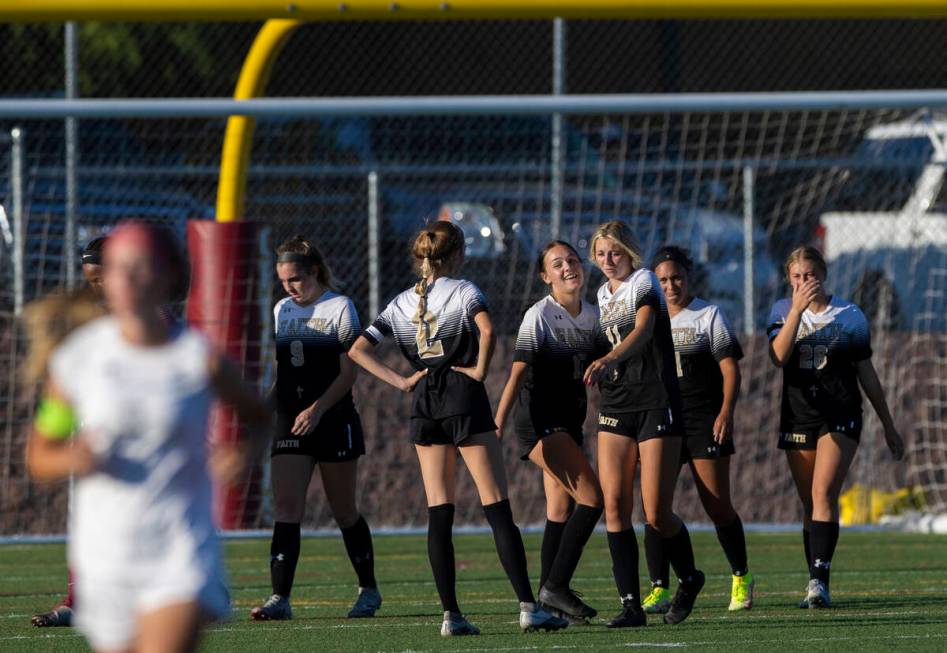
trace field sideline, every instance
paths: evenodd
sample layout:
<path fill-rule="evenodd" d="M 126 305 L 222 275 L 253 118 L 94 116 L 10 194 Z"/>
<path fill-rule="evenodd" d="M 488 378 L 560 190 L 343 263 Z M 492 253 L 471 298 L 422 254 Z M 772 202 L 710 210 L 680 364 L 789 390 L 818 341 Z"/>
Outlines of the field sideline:
<path fill-rule="evenodd" d="M 835 609 L 816 612 L 795 608 L 806 582 L 799 533 L 751 533 L 747 535 L 751 566 L 757 577 L 756 607 L 748 613 L 728 614 L 729 571 L 713 533 L 694 533 L 698 563 L 708 574 L 708 583 L 689 621 L 671 628 L 652 617 L 646 629 L 611 631 L 602 626 L 572 627 L 562 633 L 521 635 L 516 624 L 516 603 L 488 535 L 461 535 L 455 539 L 460 605 L 484 635 L 474 638 L 448 639 L 439 637 L 439 609 L 426 557 L 424 536 L 385 536 L 376 538 L 377 571 L 385 603 L 375 620 L 351 621 L 343 618 L 355 595 L 354 579 L 340 539 L 306 538 L 292 601 L 296 619 L 287 623 L 254 623 L 247 620 L 248 610 L 269 594 L 267 539 L 233 540 L 226 542 L 235 609 L 234 620 L 208 629 L 201 650 L 281 653 L 298 650 L 403 652 L 452 651 L 584 651 L 681 648 L 695 650 L 759 651 L 795 650 L 818 651 L 947 651 L 947 536 L 843 531 L 834 566 L 833 597 Z M 0 546 L 0 651 L 87 651 L 79 634 L 67 629 L 36 630 L 29 625 L 29 614 L 49 607 L 62 593 L 66 575 L 62 544 L 15 544 Z M 596 533 L 591 542 L 573 584 L 605 618 L 618 611 L 605 538 Z M 538 573 L 539 534 L 525 536 L 532 573 Z"/>

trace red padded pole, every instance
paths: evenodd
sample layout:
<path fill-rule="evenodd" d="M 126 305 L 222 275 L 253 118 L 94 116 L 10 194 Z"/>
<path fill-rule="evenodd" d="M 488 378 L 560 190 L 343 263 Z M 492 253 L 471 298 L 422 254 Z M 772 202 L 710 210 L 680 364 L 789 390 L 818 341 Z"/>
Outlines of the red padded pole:
<path fill-rule="evenodd" d="M 258 224 L 243 221 L 223 223 L 205 220 L 191 220 L 187 226 L 187 238 L 192 268 L 190 291 L 187 304 L 187 320 L 191 325 L 205 333 L 213 343 L 239 364 L 248 382 L 257 382 L 261 370 L 258 293 Z M 224 529 L 246 528 L 253 524 L 259 504 L 259 470 L 255 468 L 247 482 L 236 486 L 215 488 L 215 511 L 219 526 Z M 237 439 L 240 427 L 235 411 L 218 403 L 212 411 L 210 437 L 212 442 L 231 442 Z"/>

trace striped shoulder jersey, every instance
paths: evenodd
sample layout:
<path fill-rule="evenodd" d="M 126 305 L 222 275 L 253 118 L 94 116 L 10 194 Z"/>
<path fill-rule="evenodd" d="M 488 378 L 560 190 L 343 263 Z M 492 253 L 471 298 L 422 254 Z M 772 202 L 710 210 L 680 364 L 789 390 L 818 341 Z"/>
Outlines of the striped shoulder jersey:
<path fill-rule="evenodd" d="M 671 328 L 675 351 L 678 379 L 684 410 L 706 409 L 716 413 L 720 408 L 723 398 L 723 379 L 719 365 L 720 360 L 731 357 L 740 360 L 744 355 L 732 326 L 723 312 L 715 305 L 695 297 L 687 306 L 671 319 Z"/>
<path fill-rule="evenodd" d="M 861 412 L 861 398 L 854 363 L 872 357 L 868 321 L 856 304 L 832 296 L 826 310 L 817 314 L 808 309 L 803 312 L 790 359 L 783 367 L 783 411 L 785 417 L 796 422 L 814 422 L 827 417 L 846 417 L 853 412 Z M 771 311 L 768 322 L 767 333 L 771 341 L 782 329 L 792 305 L 791 298 L 777 301 Z"/>
<path fill-rule="evenodd" d="M 650 306 L 655 312 L 654 331 L 649 343 L 635 355 L 619 364 L 609 379 L 602 383 L 602 412 L 626 412 L 667 408 L 680 399 L 676 378 L 674 352 L 670 329 L 670 321 L 665 298 L 656 276 L 652 271 L 643 268 L 635 271 L 612 292 L 607 281 L 597 292 L 602 332 L 613 349 L 634 330 L 638 311 L 645 306 Z"/>
<path fill-rule="evenodd" d="M 328 290 L 310 305 L 300 305 L 288 297 L 281 300 L 274 306 L 274 323 L 276 336 L 277 368 L 277 397 L 280 409 L 290 413 L 297 413 L 311 404 L 324 393 L 340 373 L 340 356 L 347 352 L 359 334 L 360 328 L 358 315 L 350 298 Z M 332 407 L 330 411 L 354 409 L 351 391 Z"/>
<path fill-rule="evenodd" d="M 528 363 L 529 368 L 524 389 L 527 401 L 538 401 L 551 406 L 572 405 L 586 400 L 586 390 L 582 380 L 585 370 L 596 354 L 596 348 L 599 342 L 599 313 L 597 307 L 583 300 L 579 314 L 574 317 L 549 294 L 532 306 L 526 313 L 518 331 L 513 360 Z"/>
<path fill-rule="evenodd" d="M 375 345 L 388 336 L 392 336 L 404 355 L 416 370 L 430 369 L 429 376 L 438 376 L 454 366 L 466 367 L 475 365 L 479 352 L 479 332 L 473 319 L 477 314 L 488 309 L 485 297 L 476 285 L 467 280 L 439 277 L 427 287 L 426 311 L 420 316 L 420 296 L 413 287 L 404 291 L 394 298 L 363 334 Z"/>

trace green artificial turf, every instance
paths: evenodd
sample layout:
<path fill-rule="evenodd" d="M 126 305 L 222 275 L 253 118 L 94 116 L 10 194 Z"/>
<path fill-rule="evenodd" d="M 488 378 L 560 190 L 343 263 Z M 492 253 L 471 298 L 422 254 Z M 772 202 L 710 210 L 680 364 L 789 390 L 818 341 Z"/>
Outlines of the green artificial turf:
<path fill-rule="evenodd" d="M 594 534 L 572 584 L 601 614 L 592 626 L 573 626 L 560 633 L 520 634 L 517 623 L 518 605 L 498 561 L 490 535 L 464 535 L 455 537 L 459 602 L 465 613 L 482 631 L 481 637 L 440 638 L 440 610 L 427 561 L 425 538 L 414 536 L 378 536 L 375 541 L 377 574 L 385 603 L 375 620 L 348 620 L 344 618 L 356 594 L 355 581 L 340 538 L 305 538 L 292 599 L 295 619 L 288 622 L 255 623 L 248 620 L 248 611 L 269 595 L 268 539 L 228 541 L 226 546 L 235 609 L 232 621 L 207 628 L 201 650 L 280 653 L 349 651 L 580 651 L 684 648 L 692 650 L 760 651 L 947 651 L 947 537 L 883 532 L 843 532 L 833 565 L 832 610 L 813 611 L 796 608 L 807 580 L 799 533 L 748 533 L 749 564 L 756 577 L 756 606 L 747 613 L 727 613 L 731 575 L 713 532 L 693 533 L 697 562 L 709 578 L 693 614 L 685 623 L 671 628 L 652 616 L 646 629 L 606 630 L 603 620 L 619 610 L 604 534 Z M 0 545 L 0 651 L 86 651 L 82 638 L 71 629 L 37 629 L 30 626 L 29 614 L 49 608 L 63 593 L 66 572 L 63 545 Z M 525 536 L 532 574 L 538 573 L 539 535 Z"/>

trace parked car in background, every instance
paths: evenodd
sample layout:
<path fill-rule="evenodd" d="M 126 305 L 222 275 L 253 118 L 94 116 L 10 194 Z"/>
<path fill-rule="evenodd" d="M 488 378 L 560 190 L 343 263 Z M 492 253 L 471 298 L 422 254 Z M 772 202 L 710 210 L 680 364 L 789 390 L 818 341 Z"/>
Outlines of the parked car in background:
<path fill-rule="evenodd" d="M 840 195 L 841 210 L 821 215 L 819 228 L 833 289 L 857 302 L 875 326 L 923 331 L 947 329 L 947 190 L 944 185 L 947 162 L 947 121 L 923 117 L 875 127 L 869 130 L 856 155 L 865 165 L 851 170 Z"/>

